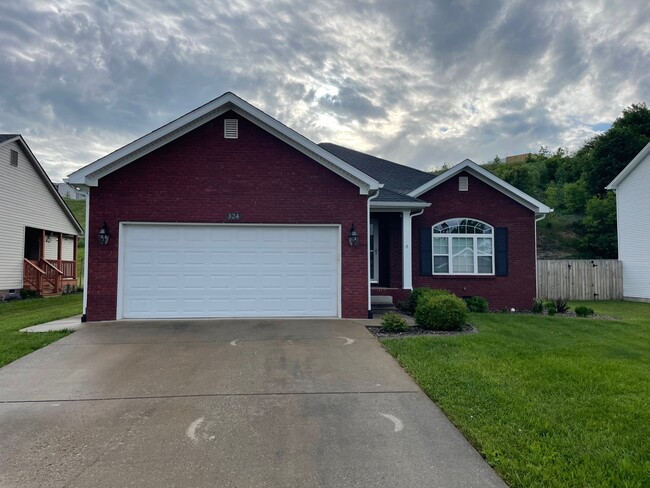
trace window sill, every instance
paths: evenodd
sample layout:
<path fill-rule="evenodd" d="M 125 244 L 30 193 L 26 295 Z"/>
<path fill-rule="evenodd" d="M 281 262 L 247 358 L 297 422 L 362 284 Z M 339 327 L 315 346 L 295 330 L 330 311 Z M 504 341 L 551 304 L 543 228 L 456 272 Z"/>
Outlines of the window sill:
<path fill-rule="evenodd" d="M 435 274 L 431 275 L 434 279 L 450 279 L 455 280 L 453 279 L 460 280 L 474 279 L 483 280 L 492 280 L 498 278 L 496 275 L 484 275 L 468 274 L 464 275 L 456 274 L 447 274 L 449 275 L 441 274 Z"/>

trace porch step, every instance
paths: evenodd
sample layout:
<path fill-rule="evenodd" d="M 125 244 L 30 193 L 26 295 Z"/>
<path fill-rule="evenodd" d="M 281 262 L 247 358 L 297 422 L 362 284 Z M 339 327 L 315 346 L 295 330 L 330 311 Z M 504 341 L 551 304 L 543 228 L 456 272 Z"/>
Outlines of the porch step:
<path fill-rule="evenodd" d="M 396 310 L 393 300 L 392 296 L 388 295 L 371 295 L 371 309 L 374 311 L 385 311 Z"/>

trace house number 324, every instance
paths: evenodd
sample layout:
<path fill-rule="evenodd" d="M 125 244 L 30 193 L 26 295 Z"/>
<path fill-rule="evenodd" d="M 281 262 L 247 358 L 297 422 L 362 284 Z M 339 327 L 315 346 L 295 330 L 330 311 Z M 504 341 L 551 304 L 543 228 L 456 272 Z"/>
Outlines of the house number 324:
<path fill-rule="evenodd" d="M 226 220 L 231 221 L 237 221 L 241 220 L 241 214 L 238 212 L 231 212 L 226 214 Z"/>

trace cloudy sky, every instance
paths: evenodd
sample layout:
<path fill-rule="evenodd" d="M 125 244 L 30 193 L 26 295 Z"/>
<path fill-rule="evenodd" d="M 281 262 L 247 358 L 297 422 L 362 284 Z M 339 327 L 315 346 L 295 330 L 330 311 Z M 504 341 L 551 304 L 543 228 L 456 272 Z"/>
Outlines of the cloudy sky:
<path fill-rule="evenodd" d="M 27 0 L 0 3 L 0 133 L 21 133 L 54 181 L 229 90 L 316 142 L 334 142 L 422 169 L 455 163 L 467 157 L 481 163 L 499 156 L 539 150 L 540 145 L 576 149 L 588 138 L 605 129 L 629 104 L 650 100 L 650 3 L 646 0 L 502 0 L 369 0 L 356 2 L 339 0 L 283 1 L 247 0 L 212 1 L 206 0 Z"/>

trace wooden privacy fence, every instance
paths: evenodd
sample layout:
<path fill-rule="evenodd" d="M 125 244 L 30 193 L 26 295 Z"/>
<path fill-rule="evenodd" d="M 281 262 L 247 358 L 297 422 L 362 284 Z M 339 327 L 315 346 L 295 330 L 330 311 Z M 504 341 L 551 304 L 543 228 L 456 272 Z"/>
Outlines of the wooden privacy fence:
<path fill-rule="evenodd" d="M 537 260 L 537 296 L 540 298 L 580 300 L 611 300 L 623 298 L 623 271 L 622 262 L 617 260 Z"/>

